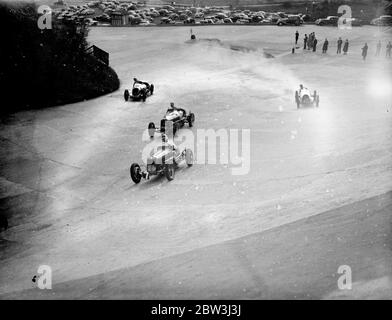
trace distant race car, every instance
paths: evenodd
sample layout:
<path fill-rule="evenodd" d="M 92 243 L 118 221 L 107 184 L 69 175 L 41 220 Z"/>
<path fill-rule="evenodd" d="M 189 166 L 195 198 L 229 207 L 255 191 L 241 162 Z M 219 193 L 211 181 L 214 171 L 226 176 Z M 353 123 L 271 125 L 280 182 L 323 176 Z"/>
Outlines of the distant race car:
<path fill-rule="evenodd" d="M 195 119 L 195 114 L 190 111 L 188 115 L 185 110 L 181 108 L 174 108 L 174 104 L 171 104 L 171 107 L 167 111 L 165 115 L 161 120 L 160 124 L 160 128 L 157 128 L 153 122 L 149 122 L 148 129 L 150 137 L 153 138 L 156 131 L 163 133 L 168 132 L 172 129 L 173 136 L 177 131 L 177 130 L 183 127 L 187 123 L 191 127 L 193 126 Z M 170 125 L 172 128 L 169 128 Z"/>
<path fill-rule="evenodd" d="M 127 101 L 130 99 L 135 100 L 140 100 L 145 101 L 148 96 L 153 95 L 154 91 L 154 85 L 149 83 L 140 81 L 135 78 L 134 77 L 134 81 L 132 89 L 131 94 L 127 88 L 124 92 L 124 100 Z"/>
<path fill-rule="evenodd" d="M 142 170 L 138 163 L 133 163 L 130 168 L 130 176 L 134 183 L 138 184 L 142 178 L 149 180 L 151 176 L 164 174 L 169 181 L 173 180 L 175 175 L 175 169 L 178 168 L 181 163 L 185 161 L 186 165 L 189 167 L 193 165 L 193 153 L 191 149 L 185 149 L 180 152 L 174 149 L 172 145 L 168 144 L 164 144 L 157 148 L 156 152 L 149 157 L 147 161 L 147 165 L 145 170 Z"/>
<path fill-rule="evenodd" d="M 304 87 L 301 85 L 299 91 L 298 89 L 295 93 L 295 100 L 297 107 L 298 108 L 302 107 L 300 106 L 308 107 L 312 106 L 319 107 L 319 95 L 318 95 L 316 90 L 314 91 L 312 95 L 309 89 Z"/>

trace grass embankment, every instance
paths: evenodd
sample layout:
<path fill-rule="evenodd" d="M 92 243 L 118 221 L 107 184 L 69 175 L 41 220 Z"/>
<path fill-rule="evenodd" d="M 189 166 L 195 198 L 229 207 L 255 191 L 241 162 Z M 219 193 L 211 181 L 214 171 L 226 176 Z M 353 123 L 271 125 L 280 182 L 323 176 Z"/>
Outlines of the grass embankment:
<path fill-rule="evenodd" d="M 2 44 L 0 52 L 0 85 L 3 101 L 0 113 L 9 113 L 24 109 L 38 108 L 70 103 L 92 98 L 109 93 L 119 88 L 119 80 L 115 71 L 92 56 L 86 53 L 88 29 L 74 24 L 63 24 L 54 20 L 51 29 L 42 30 L 38 28 L 37 23 L 39 17 L 35 3 L 21 3 L 0 3 L 0 27 L 2 31 Z"/>

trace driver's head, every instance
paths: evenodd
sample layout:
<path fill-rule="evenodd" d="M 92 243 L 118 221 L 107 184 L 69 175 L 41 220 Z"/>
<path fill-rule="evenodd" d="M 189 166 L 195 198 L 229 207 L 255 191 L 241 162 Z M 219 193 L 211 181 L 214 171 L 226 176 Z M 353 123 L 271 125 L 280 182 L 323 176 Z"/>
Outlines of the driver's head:
<path fill-rule="evenodd" d="M 171 108 L 174 108 L 174 102 L 171 102 L 170 105 Z"/>
<path fill-rule="evenodd" d="M 300 89 L 303 89 L 303 85 L 301 83 L 300 85 Z"/>
<path fill-rule="evenodd" d="M 168 136 L 164 133 L 162 135 L 162 142 L 167 143 L 169 139 L 168 140 Z"/>
<path fill-rule="evenodd" d="M 134 82 L 138 81 L 137 80 L 137 78 L 133 78 Z"/>

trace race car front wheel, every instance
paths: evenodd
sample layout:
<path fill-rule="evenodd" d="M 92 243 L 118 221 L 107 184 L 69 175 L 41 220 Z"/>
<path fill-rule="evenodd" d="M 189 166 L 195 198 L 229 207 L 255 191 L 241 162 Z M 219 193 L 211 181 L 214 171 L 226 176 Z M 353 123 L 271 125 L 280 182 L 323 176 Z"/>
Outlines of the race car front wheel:
<path fill-rule="evenodd" d="M 295 102 L 296 100 L 297 110 L 300 106 L 300 100 L 298 91 L 296 91 L 295 94 Z"/>
<path fill-rule="evenodd" d="M 129 92 L 130 91 L 126 90 L 124 92 L 124 100 L 127 101 L 128 101 L 129 97 Z"/>
<path fill-rule="evenodd" d="M 165 171 L 165 175 L 168 181 L 172 181 L 174 178 L 175 174 L 175 170 L 174 165 L 169 164 L 171 165 L 166 165 Z"/>
<path fill-rule="evenodd" d="M 189 115 L 188 124 L 189 122 L 189 127 L 192 127 L 195 120 L 195 117 L 194 113 L 191 112 Z"/>
<path fill-rule="evenodd" d="M 193 153 L 191 149 L 186 149 L 185 154 L 185 160 L 188 167 L 191 167 L 193 164 Z"/>
<path fill-rule="evenodd" d="M 148 130 L 150 138 L 153 138 L 155 134 L 156 128 L 154 123 L 152 122 L 150 122 L 148 126 Z"/>
<path fill-rule="evenodd" d="M 133 163 L 130 168 L 130 174 L 132 179 L 134 183 L 138 184 L 141 180 L 142 176 L 140 167 L 137 163 Z"/>

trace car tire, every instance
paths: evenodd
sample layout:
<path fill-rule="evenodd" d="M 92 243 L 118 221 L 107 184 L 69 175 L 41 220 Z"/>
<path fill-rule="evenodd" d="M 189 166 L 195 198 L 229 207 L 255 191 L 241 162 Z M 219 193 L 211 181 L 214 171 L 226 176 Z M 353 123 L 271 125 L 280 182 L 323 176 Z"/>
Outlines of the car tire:
<path fill-rule="evenodd" d="M 193 160 L 193 153 L 191 149 L 186 149 L 185 154 L 185 160 L 188 167 L 194 166 L 193 165 L 194 161 Z"/>
<path fill-rule="evenodd" d="M 129 100 L 129 95 L 130 97 L 129 93 L 128 89 L 127 91 L 126 89 L 124 92 L 124 100 L 127 101 Z"/>
<path fill-rule="evenodd" d="M 193 124 L 195 120 L 195 116 L 194 113 L 191 112 L 188 117 L 188 121 L 189 127 L 193 127 Z"/>
<path fill-rule="evenodd" d="M 140 171 L 140 167 L 137 163 L 133 163 L 130 168 L 130 174 L 131 178 L 135 184 L 138 184 L 141 180 L 142 176 Z"/>
<path fill-rule="evenodd" d="M 166 165 L 165 170 L 165 175 L 168 181 L 172 181 L 174 179 L 175 173 L 175 168 L 173 164 L 168 164 L 170 165 Z"/>
<path fill-rule="evenodd" d="M 154 91 L 154 85 L 152 84 L 151 83 L 150 88 L 151 95 L 153 95 Z"/>
<path fill-rule="evenodd" d="M 156 128 L 154 123 L 152 122 L 151 121 L 148 125 L 148 131 L 150 138 L 153 138 L 155 134 Z"/>

